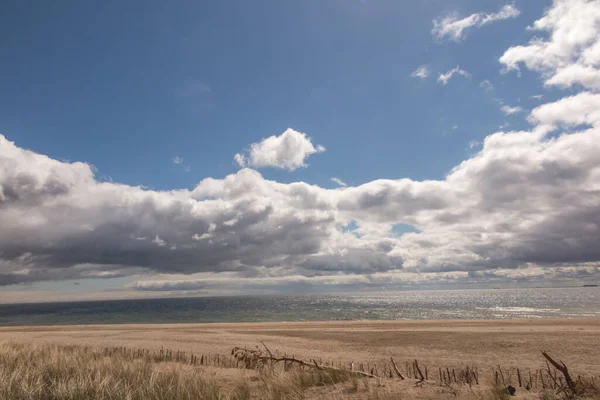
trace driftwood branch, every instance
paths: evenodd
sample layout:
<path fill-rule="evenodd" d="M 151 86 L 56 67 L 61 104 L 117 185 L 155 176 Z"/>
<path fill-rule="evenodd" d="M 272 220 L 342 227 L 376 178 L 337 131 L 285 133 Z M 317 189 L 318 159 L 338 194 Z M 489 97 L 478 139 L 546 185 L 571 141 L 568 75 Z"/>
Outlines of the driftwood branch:
<path fill-rule="evenodd" d="M 262 340 L 261 343 L 265 349 L 268 353 L 271 358 L 275 358 L 274 357 L 272 353 L 269 349 Z"/>
<path fill-rule="evenodd" d="M 286 371 L 289 366 L 295 365 L 301 368 L 309 368 L 315 370 L 369 378 L 375 378 L 379 376 L 388 376 L 392 378 L 395 374 L 401 381 L 414 377 L 421 384 L 429 379 L 427 367 L 423 370 L 415 358 L 414 363 L 406 362 L 406 370 L 410 377 L 401 372 L 395 360 L 390 356 L 391 368 L 386 365 L 378 373 L 377 365 L 366 365 L 360 364 L 360 369 L 354 369 L 354 363 L 350 363 L 349 369 L 343 367 L 339 362 L 339 367 L 335 367 L 333 362 L 324 364 L 321 360 L 311 359 L 305 360 L 271 350 L 262 340 L 259 345 L 254 348 L 234 347 L 231 353 L 238 365 L 248 369 L 258 369 L 266 367 L 272 367 L 276 364 L 282 362 Z M 529 382 L 518 367 L 516 371 L 519 386 L 531 390 L 538 387 L 538 374 L 542 389 L 552 388 L 559 393 L 563 392 L 567 398 L 575 398 L 596 388 L 592 377 L 591 382 L 580 376 L 575 381 L 572 377 L 569 370 L 564 362 L 555 360 L 547 352 L 541 351 L 547 366 L 547 370 L 542 369 L 536 370 L 535 381 L 529 372 Z M 465 383 L 470 385 L 474 382 L 479 385 L 478 372 L 467 365 L 466 369 L 453 370 L 438 368 L 440 384 Z M 497 384 L 503 384 L 510 383 L 512 373 L 514 369 L 508 369 L 508 379 L 500 365 L 493 369 Z M 199 360 L 202 365 L 204 357 Z"/>
<path fill-rule="evenodd" d="M 397 376 L 402 380 L 406 379 L 405 378 L 400 371 L 395 362 L 393 358 L 391 356 L 391 362 L 394 370 Z"/>
<path fill-rule="evenodd" d="M 272 365 L 282 362 L 299 365 L 304 367 L 313 368 L 319 370 L 337 372 L 343 372 L 354 375 L 371 378 L 376 378 L 376 375 L 365 372 L 354 370 L 346 370 L 330 366 L 324 366 L 313 359 L 312 362 L 307 362 L 299 358 L 284 356 L 279 357 L 274 355 L 265 344 L 261 342 L 267 352 L 266 354 L 259 349 L 252 349 L 236 347 L 232 350 L 231 354 L 237 359 L 244 362 L 249 366 L 255 366 L 259 364 L 265 364 L 269 363 Z"/>
<path fill-rule="evenodd" d="M 418 364 L 418 362 L 415 358 L 414 364 L 415 368 L 419 375 L 420 379 L 420 381 L 424 381 L 425 379 L 425 378 Z M 455 380 L 456 382 L 456 378 L 455 376 Z"/>
<path fill-rule="evenodd" d="M 318 364 L 316 360 L 313 359 L 314 367 L 318 369 L 318 370 L 322 370 L 322 367 Z M 298 361 L 300 361 L 299 359 Z"/>
<path fill-rule="evenodd" d="M 552 364 L 556 369 L 562 373 L 565 378 L 566 384 L 570 391 L 572 396 L 576 396 L 579 391 L 577 386 L 575 382 L 571 377 L 567 367 L 563 361 L 557 362 L 550 356 L 544 351 L 541 351 L 542 354 L 550 364 Z M 552 376 L 553 380 L 556 379 Z"/>

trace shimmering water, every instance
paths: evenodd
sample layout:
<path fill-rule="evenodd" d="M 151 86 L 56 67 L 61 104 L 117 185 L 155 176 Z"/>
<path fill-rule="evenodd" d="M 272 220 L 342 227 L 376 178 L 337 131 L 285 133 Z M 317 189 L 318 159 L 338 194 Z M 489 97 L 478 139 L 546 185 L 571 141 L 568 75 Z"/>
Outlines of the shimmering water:
<path fill-rule="evenodd" d="M 574 317 L 600 317 L 600 288 L 559 288 L 550 289 L 465 290 L 457 291 L 412 291 L 388 293 L 373 293 L 293 296 L 253 296 L 159 299 L 77 302 L 31 304 L 10 304 L 0 305 L 0 326 L 16 325 L 150 323 L 239 322 L 339 320 L 397 320 L 420 319 L 484 319 Z"/>

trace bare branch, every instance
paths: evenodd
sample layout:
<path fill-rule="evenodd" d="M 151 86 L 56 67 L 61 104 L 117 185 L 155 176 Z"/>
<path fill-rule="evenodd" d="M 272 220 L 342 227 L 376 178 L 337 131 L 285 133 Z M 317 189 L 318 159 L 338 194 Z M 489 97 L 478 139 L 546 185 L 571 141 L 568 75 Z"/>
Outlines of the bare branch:
<path fill-rule="evenodd" d="M 425 379 L 425 378 L 419 367 L 418 362 L 415 358 L 414 365 L 419 375 L 421 381 L 424 381 Z M 455 376 L 455 380 L 456 382 L 456 378 Z"/>
<path fill-rule="evenodd" d="M 281 357 L 275 357 L 263 343 L 263 345 L 267 351 L 268 355 L 258 349 L 257 350 L 245 348 L 235 347 L 232 351 L 233 356 L 237 359 L 246 362 L 246 365 L 255 366 L 260 363 L 264 364 L 268 363 L 275 364 L 281 362 L 293 363 L 306 367 L 315 368 L 319 370 L 345 372 L 351 375 L 356 375 L 371 378 L 376 378 L 375 375 L 360 371 L 350 371 L 328 366 L 319 365 L 316 360 L 312 360 L 312 363 L 293 357 L 289 357 L 285 356 Z"/>
<path fill-rule="evenodd" d="M 391 358 L 391 362 L 395 372 L 400 379 L 402 380 L 406 379 L 405 378 L 400 371 L 392 357 Z"/>
<path fill-rule="evenodd" d="M 573 380 L 570 375 L 567 366 L 560 360 L 560 364 L 553 359 L 545 351 L 541 351 L 542 354 L 550 364 L 552 364 L 556 369 L 562 373 L 565 378 L 566 383 L 570 391 L 572 396 L 576 396 L 579 392 L 579 390 L 576 384 Z M 556 379 L 553 377 L 554 381 Z M 557 385 L 560 387 L 562 385 Z"/>
<path fill-rule="evenodd" d="M 269 349 L 262 340 L 261 343 L 264 347 L 268 353 L 271 358 L 273 358 L 274 357 L 272 353 Z"/>

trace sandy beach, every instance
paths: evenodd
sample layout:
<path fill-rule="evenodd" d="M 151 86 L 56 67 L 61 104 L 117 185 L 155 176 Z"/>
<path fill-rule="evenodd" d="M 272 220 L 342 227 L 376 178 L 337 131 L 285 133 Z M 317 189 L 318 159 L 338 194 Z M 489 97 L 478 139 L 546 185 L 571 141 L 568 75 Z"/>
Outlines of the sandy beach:
<path fill-rule="evenodd" d="M 532 320 L 464 321 L 399 321 L 260 323 L 129 325 L 54 326 L 44 327 L 0 327 L 0 340 L 15 340 L 23 342 L 42 342 L 83 345 L 98 347 L 123 346 L 153 350 L 164 348 L 202 354 L 228 353 L 234 346 L 254 346 L 263 341 L 271 348 L 304 358 L 318 358 L 345 362 L 386 363 L 391 356 L 401 361 L 418 359 L 423 364 L 435 367 L 475 365 L 480 369 L 500 365 L 507 368 L 513 367 L 537 369 L 545 365 L 539 350 L 545 350 L 561 359 L 576 373 L 599 375 L 598 351 L 600 347 L 600 319 L 537 319 Z"/>

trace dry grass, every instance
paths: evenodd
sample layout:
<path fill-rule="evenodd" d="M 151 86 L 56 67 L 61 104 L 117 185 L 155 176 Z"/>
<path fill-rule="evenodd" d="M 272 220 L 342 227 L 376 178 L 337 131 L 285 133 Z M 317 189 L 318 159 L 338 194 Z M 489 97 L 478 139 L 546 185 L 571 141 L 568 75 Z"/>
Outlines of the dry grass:
<path fill-rule="evenodd" d="M 487 392 L 485 393 L 488 399 L 491 400 L 508 400 L 512 397 L 507 393 L 505 387 L 495 384 L 490 384 L 489 383 Z"/>
<path fill-rule="evenodd" d="M 327 386 L 341 391 L 340 384 L 350 381 L 351 375 L 346 371 L 329 371 L 312 369 L 308 370 L 300 368 L 294 368 L 285 372 L 269 368 L 260 370 L 260 383 L 257 388 L 257 390 L 265 400 L 278 400 L 288 399 L 293 400 L 305 399 L 310 393 L 309 389 L 323 386 Z"/>
<path fill-rule="evenodd" d="M 8 342 L 0 344 L 0 400 L 70 400 L 95 399 L 159 400 L 224 399 L 235 400 L 258 399 L 272 400 L 287 399 L 305 399 L 308 387 L 334 385 L 348 381 L 349 375 L 342 371 L 337 372 L 305 370 L 298 368 L 285 372 L 267 368 L 260 370 L 256 382 L 242 376 L 232 385 L 227 385 L 206 373 L 204 368 L 173 362 L 161 362 L 150 356 L 137 358 L 126 352 L 112 352 L 108 356 L 105 351 L 82 347 L 43 344 L 29 345 Z"/>
<path fill-rule="evenodd" d="M 191 354 L 187 359 L 182 356 L 160 356 L 141 350 L 113 350 L 43 344 L 21 344 L 10 342 L 0 342 L 0 400 L 114 400 L 118 399 L 137 400 L 185 400 L 189 399 L 250 400 L 352 399 L 357 400 L 442 399 L 504 400 L 512 397 L 505 392 L 506 382 L 516 379 L 505 370 L 499 372 L 501 382 L 493 380 L 488 384 L 465 378 L 472 369 L 450 371 L 453 380 L 404 379 L 380 377 L 368 378 L 349 369 L 323 366 L 313 359 L 313 365 L 265 362 L 250 370 L 234 368 L 236 363 L 227 361 L 220 369 L 194 362 Z M 559 382 L 558 386 L 544 386 L 540 391 L 518 387 L 518 398 L 555 400 L 574 397 L 560 384 L 560 380 L 550 369 L 546 374 Z M 598 391 L 591 380 L 578 378 L 575 382 L 578 386 L 578 397 L 598 399 Z M 407 377 L 413 372 L 407 362 Z"/>
<path fill-rule="evenodd" d="M 86 348 L 49 345 L 23 345 L 12 343 L 1 343 L 0 348 L 0 400 L 43 400 L 120 399 L 137 400 L 172 399 L 176 400 L 199 399 L 219 399 L 223 397 L 217 382 L 206 377 L 201 370 L 174 364 L 163 364 L 159 367 L 147 359 L 138 359 L 134 360 L 116 355 L 109 357 L 102 356 L 101 352 Z"/>

